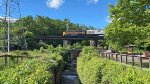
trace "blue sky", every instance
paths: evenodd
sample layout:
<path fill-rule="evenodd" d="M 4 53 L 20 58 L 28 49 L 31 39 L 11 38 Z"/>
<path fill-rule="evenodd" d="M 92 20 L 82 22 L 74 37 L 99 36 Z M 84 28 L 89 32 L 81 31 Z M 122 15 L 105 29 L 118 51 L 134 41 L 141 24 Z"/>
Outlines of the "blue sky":
<path fill-rule="evenodd" d="M 51 17 L 49 18 L 59 19 L 63 20 L 65 18 L 69 18 L 71 22 L 75 23 L 84 24 L 88 26 L 94 26 L 94 27 L 102 29 L 108 24 L 107 17 L 109 15 L 108 10 L 108 5 L 109 3 L 114 4 L 116 3 L 116 0 L 19 0 L 20 4 L 21 13 L 22 17 L 30 15 L 34 16 L 38 15 L 45 16 Z"/>

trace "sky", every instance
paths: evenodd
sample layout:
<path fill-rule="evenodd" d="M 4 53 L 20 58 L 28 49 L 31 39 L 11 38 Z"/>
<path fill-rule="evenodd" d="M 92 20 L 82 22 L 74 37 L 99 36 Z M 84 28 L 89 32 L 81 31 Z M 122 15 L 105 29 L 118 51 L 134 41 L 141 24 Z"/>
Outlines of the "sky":
<path fill-rule="evenodd" d="M 102 29 L 106 27 L 110 21 L 108 18 L 109 14 L 108 9 L 109 9 L 108 4 L 115 4 L 116 2 L 116 0 L 18 0 L 20 5 L 21 15 L 23 17 L 30 15 L 34 16 L 38 15 L 45 16 L 49 16 L 47 17 L 55 19 L 59 19 L 63 20 L 64 18 L 68 18 L 71 22 L 76 23 L 83 24 L 88 26 L 92 26 L 97 28 Z M 0 0 L 0 5 L 2 5 L 2 0 Z M 1 17 L 1 13 L 0 14 Z M 1 9 L 0 11 L 1 12 Z"/>

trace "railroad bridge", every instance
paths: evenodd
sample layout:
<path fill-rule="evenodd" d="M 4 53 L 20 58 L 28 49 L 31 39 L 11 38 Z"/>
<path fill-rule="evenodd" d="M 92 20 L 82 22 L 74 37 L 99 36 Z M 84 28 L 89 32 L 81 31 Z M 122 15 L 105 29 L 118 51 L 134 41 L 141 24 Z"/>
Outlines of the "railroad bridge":
<path fill-rule="evenodd" d="M 35 38 L 38 40 L 62 40 L 63 41 L 63 45 L 64 47 L 70 43 L 70 41 L 75 40 L 79 41 L 82 40 L 89 40 L 90 42 L 90 46 L 97 46 L 98 44 L 98 40 L 104 40 L 104 37 L 102 33 L 101 35 L 95 36 L 79 36 L 73 37 L 75 36 L 70 37 L 60 36 L 36 36 Z"/>

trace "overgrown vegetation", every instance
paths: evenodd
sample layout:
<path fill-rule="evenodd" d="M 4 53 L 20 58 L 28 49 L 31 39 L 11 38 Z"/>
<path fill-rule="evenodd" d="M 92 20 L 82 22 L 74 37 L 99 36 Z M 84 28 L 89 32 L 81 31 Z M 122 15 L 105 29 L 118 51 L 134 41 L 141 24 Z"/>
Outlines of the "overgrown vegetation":
<path fill-rule="evenodd" d="M 49 46 L 49 48 L 47 49 L 42 48 L 39 50 L 37 50 L 25 52 L 29 54 L 27 55 L 34 56 L 41 56 L 38 58 L 29 59 L 23 60 L 18 64 L 12 67 L 8 67 L 2 68 L 4 69 L 0 71 L 0 83 L 3 84 L 35 84 L 35 83 L 42 84 L 53 84 L 55 82 L 56 76 L 55 76 L 58 72 L 59 71 L 63 71 L 65 61 L 64 63 L 64 59 L 66 58 L 62 58 L 66 55 L 66 51 L 68 51 L 64 49 L 60 46 L 56 48 L 53 48 L 53 46 Z M 20 54 L 19 52 L 16 53 Z"/>
<path fill-rule="evenodd" d="M 77 71 L 82 84 L 149 84 L 150 82 L 150 73 L 149 69 L 146 70 L 138 68 L 139 67 L 133 67 L 129 65 L 127 65 L 120 63 L 116 62 L 106 59 L 100 57 L 95 49 L 91 47 L 85 47 L 78 58 L 77 67 Z"/>

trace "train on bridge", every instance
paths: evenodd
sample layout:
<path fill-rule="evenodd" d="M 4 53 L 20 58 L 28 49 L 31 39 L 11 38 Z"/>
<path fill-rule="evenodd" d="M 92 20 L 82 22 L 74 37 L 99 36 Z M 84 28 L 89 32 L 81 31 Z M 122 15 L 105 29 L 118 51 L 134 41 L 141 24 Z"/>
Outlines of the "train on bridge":
<path fill-rule="evenodd" d="M 66 37 L 76 37 L 89 36 L 103 36 L 104 33 L 103 30 L 71 30 L 69 31 L 63 32 L 63 36 Z"/>

